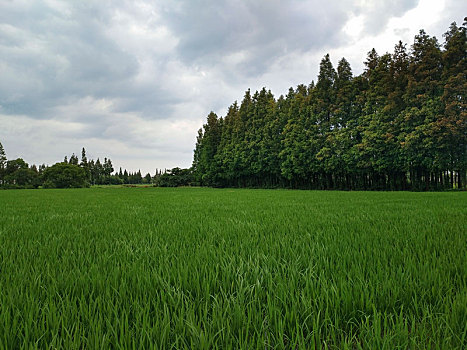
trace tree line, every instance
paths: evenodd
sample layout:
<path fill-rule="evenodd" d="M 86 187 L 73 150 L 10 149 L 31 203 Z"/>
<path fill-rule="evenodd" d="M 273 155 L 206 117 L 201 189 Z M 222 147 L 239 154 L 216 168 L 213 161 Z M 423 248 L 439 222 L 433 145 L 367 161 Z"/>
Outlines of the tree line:
<path fill-rule="evenodd" d="M 140 170 L 136 172 L 129 172 L 120 168 L 119 172 L 115 172 L 110 158 L 105 157 L 102 163 L 98 157 L 96 161 L 92 159 L 88 160 L 84 146 L 83 148 L 80 160 L 74 153 L 69 157 L 65 156 L 63 161 L 50 166 L 43 164 L 38 166 L 34 165 L 30 165 L 21 158 L 8 160 L 3 146 L 0 141 L 0 188 L 6 189 L 19 188 L 71 188 L 88 187 L 91 185 L 110 185 L 133 184 L 152 184 L 157 183 L 159 178 L 168 173 L 167 169 L 163 171 L 157 169 L 154 176 L 147 174 L 143 177 Z"/>
<path fill-rule="evenodd" d="M 399 40 L 393 52 L 379 55 L 374 48 L 367 54 L 364 73 L 354 77 L 349 62 L 342 57 L 335 70 L 328 54 L 321 60 L 318 78 L 308 86 L 300 85 L 276 99 L 271 92 L 265 88 L 252 94 L 248 89 L 240 104 L 234 101 L 223 118 L 211 111 L 206 122 L 198 132 L 192 168 L 195 183 L 205 186 L 250 187 L 279 187 L 317 189 L 368 190 L 434 190 L 466 187 L 467 151 L 467 117 L 466 106 L 467 84 L 467 18 L 460 28 L 454 21 L 444 36 L 444 45 L 421 29 L 410 48 Z"/>

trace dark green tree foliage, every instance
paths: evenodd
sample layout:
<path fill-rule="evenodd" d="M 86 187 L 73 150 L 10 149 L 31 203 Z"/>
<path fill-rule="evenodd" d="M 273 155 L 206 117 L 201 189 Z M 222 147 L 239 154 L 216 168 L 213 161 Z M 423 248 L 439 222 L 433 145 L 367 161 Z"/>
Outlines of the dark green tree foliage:
<path fill-rule="evenodd" d="M 6 161 L 3 171 L 2 188 L 37 188 L 40 184 L 38 169 L 34 165 L 30 167 L 21 157 L 17 159 L 11 160 Z"/>
<path fill-rule="evenodd" d="M 191 169 L 182 169 L 177 167 L 156 176 L 155 185 L 161 187 L 171 187 L 188 186 L 192 185 L 194 179 L 193 174 Z"/>
<path fill-rule="evenodd" d="M 76 188 L 85 187 L 88 185 L 84 169 L 75 164 L 67 163 L 57 163 L 50 167 L 45 170 L 43 175 L 44 179 L 44 187 L 53 188 Z"/>
<path fill-rule="evenodd" d="M 85 148 L 83 147 L 82 149 L 80 167 L 82 167 L 84 169 L 86 176 L 87 181 L 90 183 L 91 181 L 91 175 L 90 166 L 87 159 L 86 152 Z"/>
<path fill-rule="evenodd" d="M 218 185 L 220 174 L 218 163 L 215 158 L 221 139 L 221 135 L 223 120 L 218 118 L 214 112 L 211 112 L 207 118 L 207 123 L 203 126 L 203 130 L 199 131 L 196 149 L 194 158 L 195 166 L 199 171 L 197 180 L 200 184 L 208 186 L 214 186 Z"/>
<path fill-rule="evenodd" d="M 143 179 L 143 183 L 148 184 L 150 184 L 152 182 L 152 178 L 150 174 L 151 173 L 147 173 L 144 177 Z"/>
<path fill-rule="evenodd" d="M 373 49 L 368 53 L 364 73 L 353 77 L 349 62 L 342 57 L 335 70 L 328 54 L 321 60 L 317 84 L 300 85 L 277 99 L 265 88 L 252 94 L 248 89 L 240 105 L 234 102 L 223 119 L 212 112 L 208 115 L 207 122 L 199 131 L 194 153 L 193 170 L 195 183 L 207 186 L 310 188 L 319 189 L 426 190 L 434 189 L 465 188 L 467 167 L 467 55 L 466 22 L 460 27 L 453 23 L 445 35 L 444 45 L 421 30 L 408 50 L 403 42 L 396 43 L 393 53 L 380 55 Z"/>

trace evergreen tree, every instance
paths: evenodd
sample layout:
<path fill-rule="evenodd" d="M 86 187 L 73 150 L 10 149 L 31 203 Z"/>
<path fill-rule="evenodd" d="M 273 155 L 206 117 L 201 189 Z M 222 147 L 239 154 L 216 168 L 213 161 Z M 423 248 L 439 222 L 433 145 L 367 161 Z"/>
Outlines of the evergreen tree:
<path fill-rule="evenodd" d="M 71 157 L 70 158 L 68 163 L 74 165 L 78 165 L 79 163 L 78 157 L 73 153 Z"/>
<path fill-rule="evenodd" d="M 143 179 L 143 183 L 150 184 L 152 182 L 152 178 L 150 174 L 151 173 L 147 173 L 144 177 Z"/>
<path fill-rule="evenodd" d="M 429 190 L 432 173 L 437 172 L 435 159 L 437 148 L 431 136 L 432 132 L 430 125 L 436 121 L 437 117 L 442 111 L 442 103 L 441 99 L 442 89 L 441 75 L 442 71 L 442 54 L 437 39 L 426 34 L 425 30 L 421 30 L 415 37 L 410 58 L 408 83 L 404 98 L 407 104 L 406 110 L 401 113 L 404 120 L 403 128 L 401 137 L 403 144 L 402 148 L 404 160 L 410 173 L 411 186 L 415 189 Z"/>
<path fill-rule="evenodd" d="M 86 155 L 86 151 L 84 147 L 83 146 L 81 154 L 81 158 L 80 167 L 82 167 L 84 169 L 87 181 L 90 181 L 91 174 L 89 164 Z"/>
<path fill-rule="evenodd" d="M 103 181 L 104 181 L 108 184 L 111 184 L 111 175 L 114 170 L 111 160 L 107 158 L 104 158 L 104 161 L 102 169 L 102 174 L 104 178 Z"/>
<path fill-rule="evenodd" d="M 437 141 L 436 147 L 441 150 L 440 155 L 442 158 L 440 169 L 445 168 L 449 168 L 451 174 L 457 173 L 457 179 L 451 178 L 451 186 L 456 182 L 456 186 L 461 188 L 466 184 L 467 158 L 467 42 L 467 32 L 466 23 L 459 28 L 454 21 L 451 25 L 449 31 L 444 34 L 445 40 L 443 56 L 443 91 L 441 99 L 443 103 L 444 110 L 438 117 L 431 129 Z"/>
<path fill-rule="evenodd" d="M 81 156 L 81 161 L 80 166 L 84 168 L 86 168 L 88 163 L 87 160 L 85 148 L 83 146 Z"/>
<path fill-rule="evenodd" d="M 220 141 L 221 135 L 222 119 L 219 120 L 215 113 L 211 112 L 207 118 L 207 123 L 203 127 L 202 137 L 197 145 L 197 150 L 195 150 L 197 157 L 195 164 L 195 170 L 199 175 L 198 179 L 202 185 L 217 185 L 218 176 L 217 175 L 218 169 L 215 157 Z"/>
<path fill-rule="evenodd" d="M 320 65 L 320 69 L 316 86 L 316 112 L 318 112 L 318 121 L 322 127 L 322 131 L 326 132 L 335 126 L 331 124 L 333 108 L 332 109 L 335 99 L 335 82 L 337 75 L 331 61 L 328 53 L 321 61 Z"/>
<path fill-rule="evenodd" d="M 0 141 L 0 184 L 1 186 L 4 182 L 5 168 L 7 163 L 7 159 L 5 151 Z"/>

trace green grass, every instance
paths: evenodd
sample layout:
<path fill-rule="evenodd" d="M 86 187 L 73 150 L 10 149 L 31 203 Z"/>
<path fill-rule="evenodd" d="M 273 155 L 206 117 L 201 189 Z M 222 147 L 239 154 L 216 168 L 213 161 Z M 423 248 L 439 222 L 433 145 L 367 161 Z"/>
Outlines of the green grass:
<path fill-rule="evenodd" d="M 314 348 L 383 349 L 461 349 L 467 346 L 467 193 L 334 192 L 271 190 L 120 188 L 92 188 L 73 190 L 24 190 L 0 192 L 0 348 L 103 348 L 177 348 L 310 349 Z"/>

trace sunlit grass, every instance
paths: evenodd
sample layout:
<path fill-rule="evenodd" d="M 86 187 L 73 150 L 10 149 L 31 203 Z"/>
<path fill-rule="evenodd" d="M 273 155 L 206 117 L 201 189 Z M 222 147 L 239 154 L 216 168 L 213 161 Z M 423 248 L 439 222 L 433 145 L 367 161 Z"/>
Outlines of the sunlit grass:
<path fill-rule="evenodd" d="M 318 192 L 314 191 L 127 188 L 93 188 L 74 190 L 0 191 L 0 348 L 167 348 L 262 348 L 363 348 L 386 349 L 465 348 L 467 329 L 467 194 L 461 193 Z"/>

